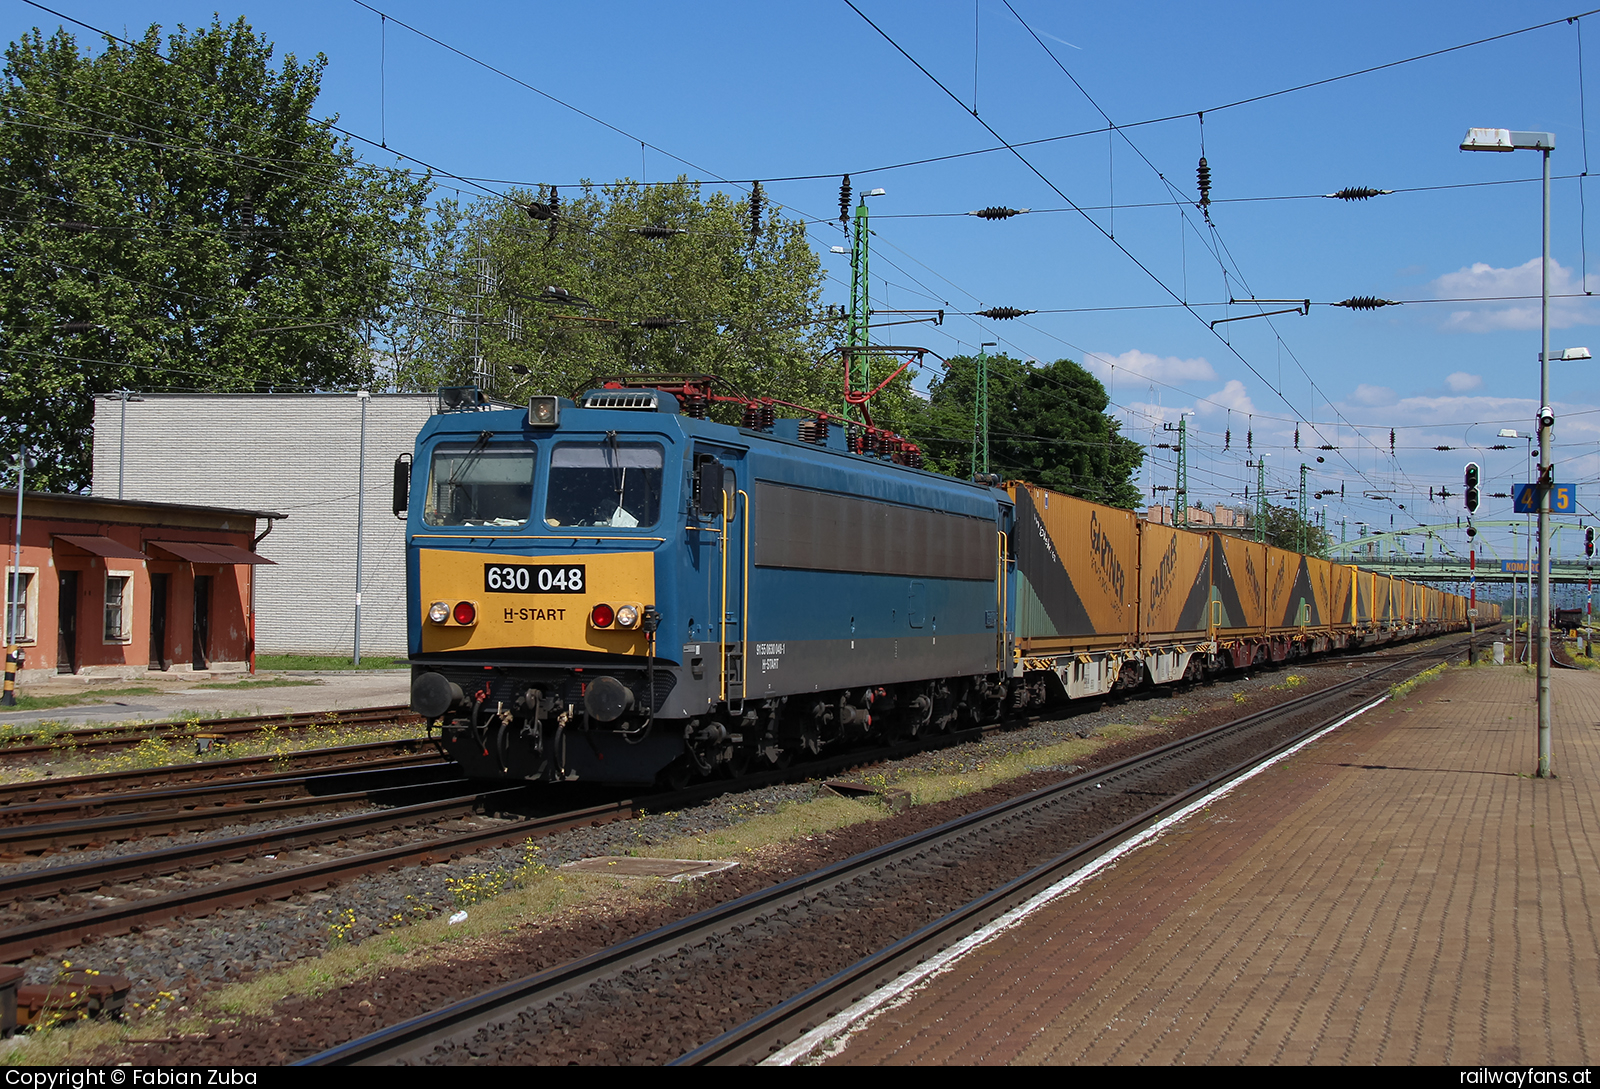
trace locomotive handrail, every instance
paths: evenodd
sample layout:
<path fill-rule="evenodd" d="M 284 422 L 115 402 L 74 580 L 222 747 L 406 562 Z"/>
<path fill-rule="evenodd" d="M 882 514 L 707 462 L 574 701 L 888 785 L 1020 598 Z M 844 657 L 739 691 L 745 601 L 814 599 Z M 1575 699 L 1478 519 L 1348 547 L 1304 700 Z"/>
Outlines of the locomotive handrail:
<path fill-rule="evenodd" d="M 741 626 L 740 687 L 741 713 L 743 709 L 743 701 L 748 695 L 748 617 L 750 593 L 750 556 L 749 537 L 751 517 L 750 506 L 750 495 L 742 489 L 736 493 L 744 498 L 743 554 L 742 559 L 743 572 L 741 583 L 742 613 Z"/>
<path fill-rule="evenodd" d="M 1003 530 L 997 529 L 997 610 L 999 621 L 997 628 L 997 671 L 1007 672 L 1009 664 L 1006 660 L 1005 647 L 1007 639 L 1008 625 L 1007 594 L 1008 572 L 1006 567 L 1007 543 L 1007 535 Z"/>

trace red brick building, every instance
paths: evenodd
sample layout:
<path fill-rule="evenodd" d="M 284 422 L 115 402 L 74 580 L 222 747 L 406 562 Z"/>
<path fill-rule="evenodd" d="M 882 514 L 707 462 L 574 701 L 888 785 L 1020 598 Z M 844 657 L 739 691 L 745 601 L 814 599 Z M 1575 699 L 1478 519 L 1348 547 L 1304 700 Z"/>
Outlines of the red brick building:
<path fill-rule="evenodd" d="M 281 513 L 176 504 L 126 501 L 86 496 L 25 493 L 23 497 L 20 587 L 13 602 L 13 553 L 16 525 L 16 491 L 0 489 L 0 528 L 3 532 L 4 578 L 0 582 L 0 613 L 4 618 L 6 645 L 18 644 L 25 655 L 21 681 L 60 674 L 127 677 L 153 670 L 234 670 L 247 668 L 253 656 L 252 607 L 255 565 L 273 563 L 255 551 Z"/>

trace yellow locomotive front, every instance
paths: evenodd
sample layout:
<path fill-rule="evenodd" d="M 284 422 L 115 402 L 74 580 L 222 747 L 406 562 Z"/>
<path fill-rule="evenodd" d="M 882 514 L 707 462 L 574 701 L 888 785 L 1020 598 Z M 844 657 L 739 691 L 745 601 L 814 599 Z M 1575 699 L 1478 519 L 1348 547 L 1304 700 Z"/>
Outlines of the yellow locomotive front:
<path fill-rule="evenodd" d="M 576 411 L 571 403 L 551 398 L 547 422 L 539 417 L 539 398 L 526 414 L 511 410 L 436 415 L 417 440 L 417 481 L 396 479 L 396 505 L 407 508 L 413 708 L 440 729 L 445 752 L 473 777 L 527 779 L 592 778 L 648 782 L 683 752 L 683 738 L 652 727 L 662 699 L 677 686 L 678 653 L 661 658 L 654 638 L 661 618 L 657 564 L 678 504 L 676 439 L 672 416 Z"/>

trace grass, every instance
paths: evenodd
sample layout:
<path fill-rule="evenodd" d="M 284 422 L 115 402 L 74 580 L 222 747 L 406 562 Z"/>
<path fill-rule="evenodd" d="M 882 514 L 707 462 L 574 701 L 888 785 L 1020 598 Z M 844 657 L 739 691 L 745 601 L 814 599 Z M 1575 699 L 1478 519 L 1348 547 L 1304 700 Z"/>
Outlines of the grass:
<path fill-rule="evenodd" d="M 1449 664 L 1443 662 L 1428 669 L 1409 679 L 1390 686 L 1388 693 L 1391 700 L 1402 700 L 1416 688 L 1439 678 L 1450 668 Z"/>
<path fill-rule="evenodd" d="M 257 654 L 255 667 L 259 670 L 310 670 L 323 671 L 346 670 L 384 670 L 404 668 L 409 664 L 405 658 L 364 656 L 359 666 L 354 665 L 353 657 L 284 654 Z"/>
<path fill-rule="evenodd" d="M 162 690 L 151 686 L 130 686 L 126 687 L 89 690 L 81 693 L 44 696 L 16 695 L 17 707 L 0 707 L 0 714 L 17 713 L 99 703 L 110 697 L 159 694 Z"/>
<path fill-rule="evenodd" d="M 504 935 L 575 909 L 590 913 L 627 910 L 640 903 L 685 895 L 689 886 L 656 879 L 623 878 L 553 869 L 542 863 L 540 845 L 530 840 L 512 866 L 464 868 L 446 883 L 450 903 L 416 904 L 388 919 L 361 921 L 348 912 L 328 913 L 329 948 L 322 956 L 299 961 L 249 982 L 218 988 L 189 1005 L 141 1015 L 126 1025 L 83 1023 L 58 1027 L 33 1037 L 19 1037 L 0 1053 L 0 1064 L 63 1064 L 97 1047 L 117 1048 L 126 1040 L 205 1032 L 220 1020 L 270 1013 L 277 1003 L 291 996 L 312 997 L 398 969 L 425 969 L 429 962 L 454 954 L 479 954 Z M 877 798 L 856 800 L 821 793 L 812 800 L 767 808 L 753 802 L 734 806 L 737 824 L 660 843 L 645 843 L 642 830 L 630 855 L 697 860 L 754 859 L 764 852 L 849 826 L 888 818 L 892 812 Z M 973 760 L 970 750 L 939 754 L 929 766 L 866 777 L 870 784 L 907 790 L 916 806 L 967 795 L 1039 770 L 1070 767 L 1110 742 L 1154 732 L 1153 727 L 1124 723 L 1105 727 L 1092 739 L 1069 739 L 1040 749 Z M 454 909 L 468 910 L 468 920 L 452 927 L 447 918 Z"/>

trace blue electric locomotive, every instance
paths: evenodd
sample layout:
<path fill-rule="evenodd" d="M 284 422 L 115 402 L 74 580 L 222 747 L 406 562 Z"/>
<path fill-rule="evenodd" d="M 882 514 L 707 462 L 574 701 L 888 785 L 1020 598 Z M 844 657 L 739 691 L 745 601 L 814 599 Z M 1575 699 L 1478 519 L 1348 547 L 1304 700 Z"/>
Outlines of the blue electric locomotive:
<path fill-rule="evenodd" d="M 847 431 L 836 418 L 782 419 L 752 403 L 740 427 L 707 420 L 700 385 L 667 390 L 617 385 L 570 399 L 536 396 L 527 409 L 477 409 L 436 414 L 418 436 L 412 469 L 396 467 L 396 511 L 406 510 L 413 708 L 441 728 L 445 751 L 474 777 L 535 780 L 682 781 L 719 771 L 733 774 L 839 741 L 916 734 L 980 721 L 999 712 L 1013 658 L 1008 550 L 1013 505 L 1005 491 L 914 469 L 915 449 L 882 430 Z"/>

